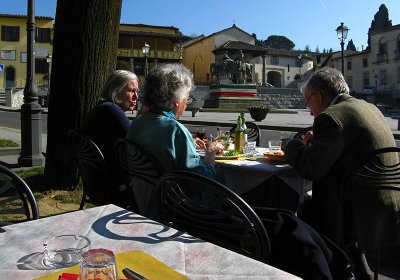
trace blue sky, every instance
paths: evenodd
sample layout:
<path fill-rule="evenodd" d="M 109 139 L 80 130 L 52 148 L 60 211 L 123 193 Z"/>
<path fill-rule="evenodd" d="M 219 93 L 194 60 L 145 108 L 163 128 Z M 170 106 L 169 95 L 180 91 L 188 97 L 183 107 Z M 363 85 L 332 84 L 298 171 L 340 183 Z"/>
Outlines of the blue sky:
<path fill-rule="evenodd" d="M 331 48 L 335 51 L 340 50 L 340 45 L 335 31 L 342 21 L 349 29 L 348 39 L 353 39 L 354 43 L 359 50 L 367 45 L 367 33 L 376 12 L 381 4 L 385 4 L 389 11 L 389 17 L 393 25 L 400 24 L 400 0 L 278 0 L 253 0 L 247 1 L 229 0 L 158 0 L 146 1 L 124 0 L 121 15 L 121 23 L 145 24 L 177 27 L 185 35 L 208 35 L 229 27 L 234 23 L 240 28 L 251 34 L 255 33 L 258 39 L 265 39 L 272 35 L 284 35 L 295 43 L 295 49 L 304 49 L 307 45 L 314 51 L 318 45 L 320 51 Z M 3 4 L 0 9 L 0 13 L 21 14 L 27 14 L 27 1 L 19 0 L 2 0 Z M 35 15 L 55 17 L 56 0 L 35 0 Z"/>

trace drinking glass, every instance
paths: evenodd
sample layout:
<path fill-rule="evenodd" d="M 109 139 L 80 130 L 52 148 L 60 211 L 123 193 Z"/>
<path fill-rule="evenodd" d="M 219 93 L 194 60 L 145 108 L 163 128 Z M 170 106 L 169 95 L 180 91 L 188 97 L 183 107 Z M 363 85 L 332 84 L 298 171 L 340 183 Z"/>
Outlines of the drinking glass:
<path fill-rule="evenodd" d="M 281 146 L 282 142 L 281 140 L 270 140 L 269 143 L 269 150 L 272 151 L 279 151 L 281 150 Z"/>
<path fill-rule="evenodd" d="M 80 268 L 80 273 L 79 280 L 118 280 L 117 267 L 116 269 L 115 257 L 112 251 L 105 249 L 100 248 L 98 249 L 92 249 L 82 254 L 82 260 Z"/>
<path fill-rule="evenodd" d="M 85 252 L 90 249 L 91 241 L 87 237 L 79 235 L 71 235 L 61 235 L 55 236 L 46 241 L 43 245 L 44 249 L 44 257 L 43 261 L 45 265 L 54 268 L 59 268 L 71 266 L 80 262 L 81 260 L 81 255 Z"/>

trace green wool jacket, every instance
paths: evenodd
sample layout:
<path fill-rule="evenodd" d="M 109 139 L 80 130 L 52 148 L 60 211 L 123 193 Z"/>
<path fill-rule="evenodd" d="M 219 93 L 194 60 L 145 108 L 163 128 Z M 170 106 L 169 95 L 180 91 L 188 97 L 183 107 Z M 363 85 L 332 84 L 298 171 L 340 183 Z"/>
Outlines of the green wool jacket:
<path fill-rule="evenodd" d="M 345 221 L 344 216 L 348 214 L 348 207 L 356 207 L 360 214 L 360 206 L 359 202 L 365 200 L 363 197 L 358 197 L 357 201 L 348 201 L 349 205 L 344 205 L 339 190 L 347 170 L 354 165 L 357 158 L 379 148 L 396 146 L 394 138 L 390 128 L 383 115 L 376 106 L 365 101 L 345 95 L 338 98 L 336 104 L 330 106 L 314 118 L 313 129 L 314 137 L 311 144 L 306 146 L 299 140 L 289 141 L 284 151 L 289 163 L 305 178 L 313 181 L 312 190 L 312 197 L 304 212 L 305 220 L 321 233 L 328 237 L 337 244 L 342 245 L 344 232 L 348 233 L 349 229 L 352 225 L 352 221 Z M 400 201 L 398 193 L 396 196 L 390 196 L 385 203 L 392 213 L 396 212 L 398 217 Z M 367 218 L 370 215 L 377 215 L 376 210 L 372 205 L 361 209 Z M 389 223 L 396 223 L 395 218 L 391 217 Z M 356 206 L 351 203 L 358 203 Z"/>

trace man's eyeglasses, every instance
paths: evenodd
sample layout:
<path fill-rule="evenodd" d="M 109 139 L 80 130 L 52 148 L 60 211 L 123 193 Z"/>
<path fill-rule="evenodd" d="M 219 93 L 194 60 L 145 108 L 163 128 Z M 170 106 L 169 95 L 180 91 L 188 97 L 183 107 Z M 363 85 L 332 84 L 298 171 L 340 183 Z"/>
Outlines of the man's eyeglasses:
<path fill-rule="evenodd" d="M 313 92 L 308 98 L 307 100 L 306 98 L 306 104 L 305 105 L 306 109 L 312 110 L 311 109 L 310 105 L 309 107 L 309 102 L 311 98 L 314 94 L 316 92 Z"/>
<path fill-rule="evenodd" d="M 191 104 L 193 101 L 194 100 L 190 97 L 189 97 L 185 100 L 187 100 L 186 103 L 187 104 Z"/>

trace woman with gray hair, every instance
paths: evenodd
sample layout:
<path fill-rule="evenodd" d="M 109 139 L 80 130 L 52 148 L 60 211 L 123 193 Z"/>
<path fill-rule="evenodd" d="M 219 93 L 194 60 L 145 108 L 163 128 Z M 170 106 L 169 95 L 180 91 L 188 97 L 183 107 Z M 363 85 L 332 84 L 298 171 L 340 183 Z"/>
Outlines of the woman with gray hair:
<path fill-rule="evenodd" d="M 130 125 L 130 121 L 124 112 L 131 111 L 136 107 L 136 103 L 138 99 L 138 78 L 134 73 L 124 70 L 116 70 L 111 73 L 105 83 L 100 95 L 101 99 L 99 103 L 91 110 L 84 120 L 81 130 L 97 145 L 103 154 L 107 164 L 110 170 L 110 174 L 113 181 L 113 186 L 109 186 L 115 189 L 114 196 L 110 198 L 109 202 L 113 203 L 125 208 L 130 205 L 133 200 L 132 190 L 126 188 L 123 184 L 125 183 L 119 165 L 118 160 L 115 154 L 114 145 L 117 139 L 125 137 Z"/>
<path fill-rule="evenodd" d="M 198 154 L 191 134 L 185 126 L 177 121 L 182 115 L 185 110 L 187 105 L 191 100 L 189 96 L 194 87 L 193 75 L 186 67 L 180 64 L 164 64 L 152 69 L 147 76 L 143 92 L 143 104 L 149 110 L 133 120 L 128 132 L 127 138 L 144 147 L 156 157 L 165 170 L 169 171 L 176 170 L 186 170 L 198 173 L 211 178 L 215 178 L 215 146 L 211 143 L 207 144 L 204 161 L 203 161 Z M 135 195 L 141 214 L 153 219 L 158 219 L 158 212 L 160 206 L 154 203 L 159 203 L 159 198 L 151 185 L 146 185 L 144 181 L 133 185 Z"/>

